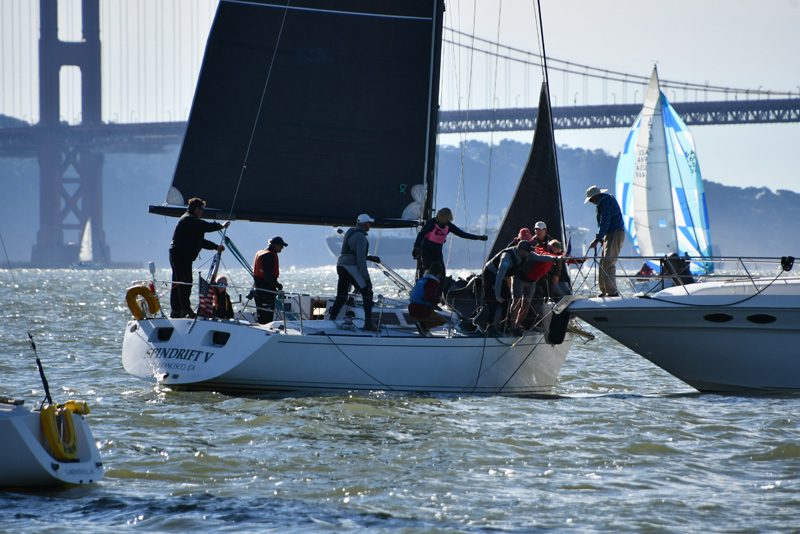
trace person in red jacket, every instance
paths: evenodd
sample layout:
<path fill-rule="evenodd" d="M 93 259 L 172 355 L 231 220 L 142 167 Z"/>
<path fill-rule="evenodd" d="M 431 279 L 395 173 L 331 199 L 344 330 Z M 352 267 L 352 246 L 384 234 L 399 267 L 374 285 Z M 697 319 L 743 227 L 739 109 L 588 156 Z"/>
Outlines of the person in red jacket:
<path fill-rule="evenodd" d="M 278 282 L 279 272 L 279 265 L 278 254 L 288 245 L 281 237 L 277 236 L 271 239 L 267 248 L 258 251 L 255 257 L 253 269 L 253 275 L 256 292 L 255 298 L 257 309 L 257 319 L 260 324 L 266 324 L 273 321 L 276 296 L 278 291 L 282 290 L 283 286 Z"/>
<path fill-rule="evenodd" d="M 533 251 L 539 255 L 552 257 L 553 261 L 542 261 L 528 262 L 526 266 L 512 278 L 512 293 L 513 297 L 511 309 L 509 316 L 509 328 L 514 335 L 522 335 L 523 331 L 522 326 L 531 304 L 537 281 L 550 271 L 556 261 L 561 256 L 562 244 L 556 240 L 552 240 L 546 245 L 539 244 Z"/>
<path fill-rule="evenodd" d="M 440 283 L 440 277 L 444 269 L 442 264 L 438 262 L 434 262 L 421 278 L 417 282 L 412 290 L 408 307 L 409 314 L 416 320 L 422 333 L 428 334 L 429 329 L 444 325 L 446 323 L 446 319 L 435 312 L 441 300 Z"/>

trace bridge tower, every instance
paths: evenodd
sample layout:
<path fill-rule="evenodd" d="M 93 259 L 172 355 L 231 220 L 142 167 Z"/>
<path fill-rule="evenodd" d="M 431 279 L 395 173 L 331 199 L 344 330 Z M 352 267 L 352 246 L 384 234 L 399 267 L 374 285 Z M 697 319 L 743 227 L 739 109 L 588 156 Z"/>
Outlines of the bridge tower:
<path fill-rule="evenodd" d="M 78 260 L 79 245 L 75 243 L 64 243 L 64 231 L 78 230 L 80 242 L 87 221 L 91 220 L 95 261 L 101 263 L 110 263 L 110 251 L 106 244 L 103 228 L 102 187 L 102 170 L 104 159 L 102 148 L 84 145 L 70 137 L 60 119 L 60 71 L 63 66 L 78 66 L 81 76 L 81 126 L 101 125 L 101 59 L 99 13 L 99 0 L 82 0 L 82 40 L 78 42 L 60 41 L 58 37 L 58 0 L 40 0 L 40 38 L 39 43 L 40 117 L 38 143 L 38 160 L 40 172 L 40 226 L 31 256 L 31 265 L 43 267 L 66 267 Z"/>

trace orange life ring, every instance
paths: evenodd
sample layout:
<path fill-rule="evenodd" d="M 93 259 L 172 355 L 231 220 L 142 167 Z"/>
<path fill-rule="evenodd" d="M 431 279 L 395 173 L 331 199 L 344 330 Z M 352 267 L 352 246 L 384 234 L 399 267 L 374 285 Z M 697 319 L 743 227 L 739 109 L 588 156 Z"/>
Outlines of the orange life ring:
<path fill-rule="evenodd" d="M 71 410 L 66 406 L 50 404 L 42 408 L 40 418 L 44 433 L 53 455 L 56 459 L 64 461 L 71 460 L 76 456 L 78 451 L 77 436 Z M 62 421 L 59 426 L 59 419 Z"/>
<path fill-rule="evenodd" d="M 146 304 L 150 314 L 154 314 L 158 312 L 160 308 L 158 298 L 151 292 L 149 288 L 143 285 L 137 285 L 128 289 L 126 296 L 126 302 L 132 314 L 136 320 L 142 320 L 145 316 L 145 312 L 139 301 L 139 297 L 143 298 Z"/>

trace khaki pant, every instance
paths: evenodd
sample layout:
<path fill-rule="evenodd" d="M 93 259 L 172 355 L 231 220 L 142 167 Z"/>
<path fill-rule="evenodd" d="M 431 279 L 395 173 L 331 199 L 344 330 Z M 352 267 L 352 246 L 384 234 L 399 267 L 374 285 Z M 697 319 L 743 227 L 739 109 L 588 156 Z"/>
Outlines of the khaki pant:
<path fill-rule="evenodd" d="M 602 257 L 599 261 L 600 272 L 599 273 L 599 286 L 600 292 L 612 295 L 618 294 L 618 290 L 616 284 L 616 262 L 625 239 L 625 231 L 621 229 L 605 235 L 602 245 Z"/>

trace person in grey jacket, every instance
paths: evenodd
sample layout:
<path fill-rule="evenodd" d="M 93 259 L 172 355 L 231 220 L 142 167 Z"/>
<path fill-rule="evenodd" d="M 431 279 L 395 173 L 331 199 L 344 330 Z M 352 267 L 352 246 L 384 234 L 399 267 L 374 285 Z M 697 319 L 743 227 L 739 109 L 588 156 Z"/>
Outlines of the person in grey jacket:
<path fill-rule="evenodd" d="M 364 330 L 373 331 L 378 330 L 372 322 L 373 292 L 372 285 L 367 266 L 367 261 L 380 262 L 379 258 L 368 254 L 369 245 L 367 235 L 373 220 L 368 214 L 360 214 L 357 219 L 357 225 L 346 232 L 344 238 L 340 255 L 337 261 L 337 267 L 338 281 L 336 298 L 330 312 L 330 319 L 335 320 L 345 303 L 351 286 L 362 296 L 365 316 Z"/>

